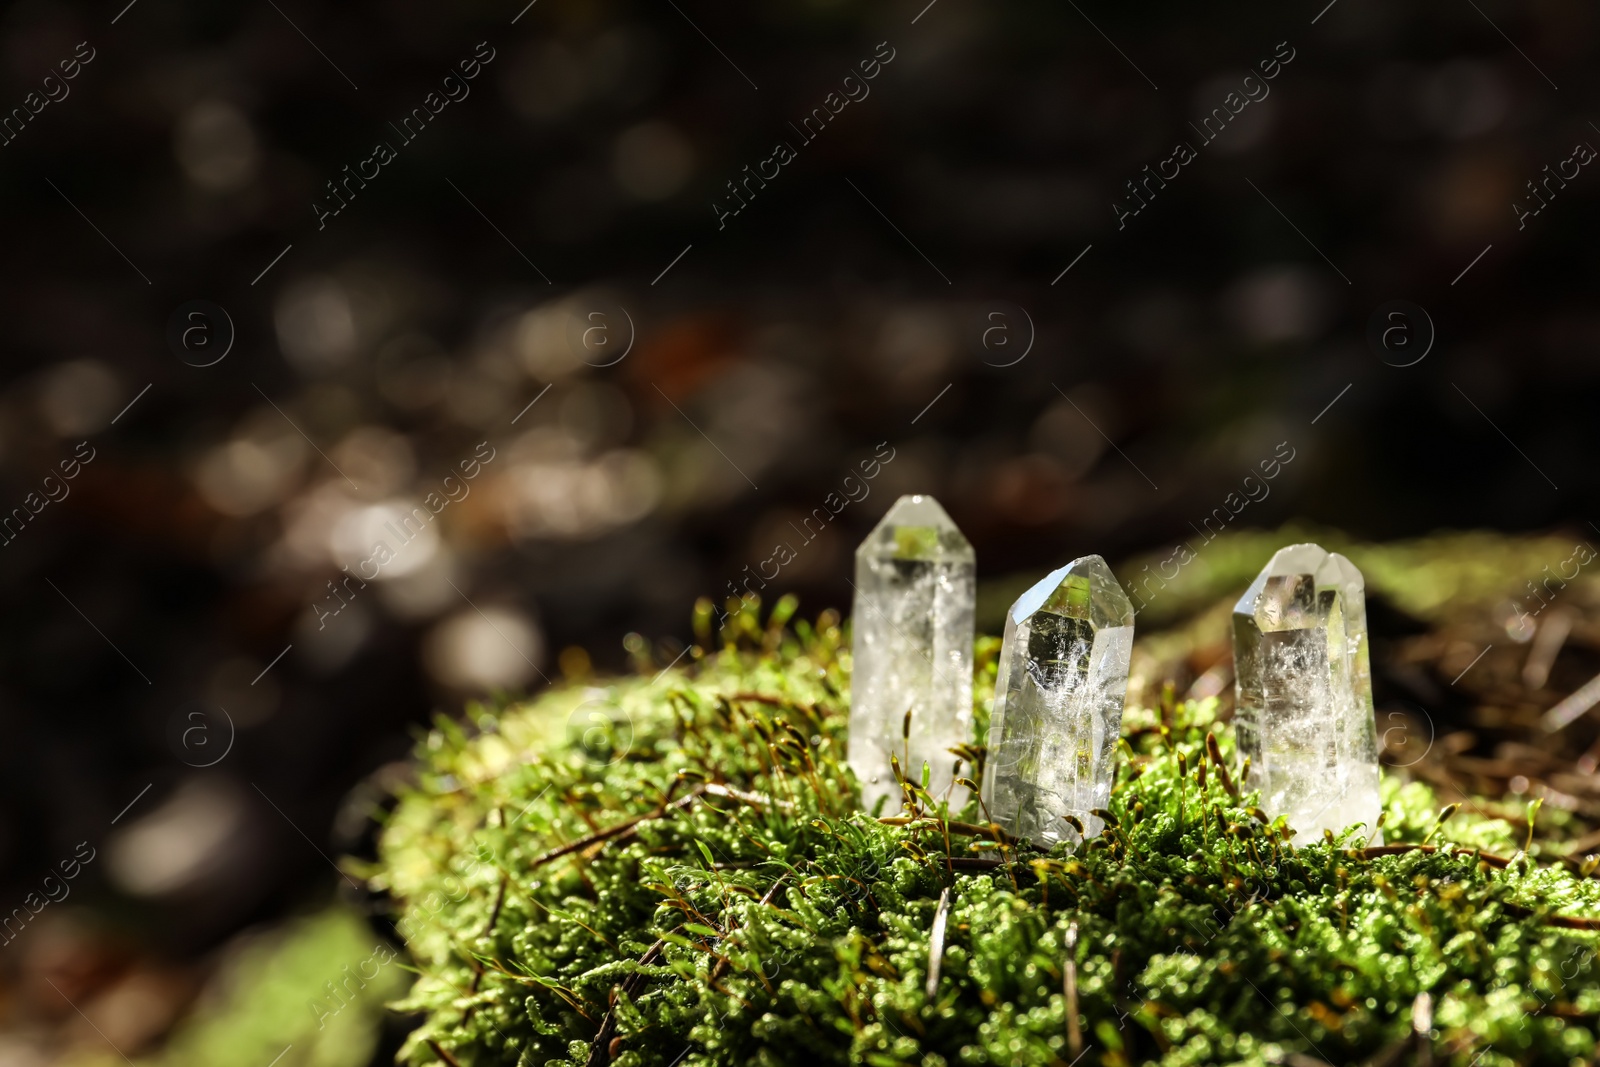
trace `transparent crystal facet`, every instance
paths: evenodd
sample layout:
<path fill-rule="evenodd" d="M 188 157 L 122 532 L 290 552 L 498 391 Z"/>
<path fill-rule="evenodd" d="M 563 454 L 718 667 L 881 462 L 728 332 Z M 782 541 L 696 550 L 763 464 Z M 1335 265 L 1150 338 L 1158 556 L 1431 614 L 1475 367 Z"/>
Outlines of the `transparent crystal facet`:
<path fill-rule="evenodd" d="M 984 775 L 983 798 L 990 817 L 1010 833 L 1047 847 L 1079 836 L 1063 816 L 1074 815 L 1091 836 L 1100 832 L 1101 822 L 1090 810 L 1107 806 L 1113 777 L 1112 760 L 1124 706 L 1134 628 L 1133 605 L 1102 558 L 1093 554 L 1076 560 L 1033 586 L 1012 606 L 1005 624 Z"/>
<path fill-rule="evenodd" d="M 1233 636 L 1237 689 L 1236 727 L 1240 752 L 1251 759 L 1250 787 L 1262 789 L 1262 805 L 1270 816 L 1286 813 L 1300 843 L 1321 838 L 1324 828 L 1339 833 L 1355 823 L 1363 823 L 1368 840 L 1381 841 L 1376 822 L 1380 810 L 1378 764 L 1370 676 L 1363 579 L 1351 561 L 1312 543 L 1279 549 L 1235 606 Z"/>
<path fill-rule="evenodd" d="M 881 797 L 887 797 L 886 812 L 900 809 L 902 796 L 891 769 L 890 754 L 897 756 L 908 779 L 919 783 L 925 761 L 931 770 L 930 791 L 936 799 L 949 793 L 952 809 L 965 805 L 968 790 L 952 786 L 954 757 L 949 749 L 972 741 L 972 685 L 975 595 L 975 554 L 968 541 L 933 497 L 913 495 L 900 498 L 856 551 L 853 654 L 848 760 L 861 783 L 865 807 L 870 811 Z M 909 739 L 903 735 L 906 711 L 912 712 Z"/>

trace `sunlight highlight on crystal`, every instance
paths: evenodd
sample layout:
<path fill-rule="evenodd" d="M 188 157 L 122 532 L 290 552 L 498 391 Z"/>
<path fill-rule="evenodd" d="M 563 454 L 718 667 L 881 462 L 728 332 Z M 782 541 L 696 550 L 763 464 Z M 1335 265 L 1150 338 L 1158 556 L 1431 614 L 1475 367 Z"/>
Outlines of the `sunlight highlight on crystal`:
<path fill-rule="evenodd" d="M 982 799 L 990 816 L 1008 832 L 1045 847 L 1080 836 L 1066 816 L 1077 819 L 1089 836 L 1099 833 L 1103 822 L 1090 811 L 1107 806 L 1113 778 L 1113 754 L 1120 732 L 1134 631 L 1133 605 L 1102 558 L 1090 554 L 1052 573 L 1017 599 L 1006 617 L 988 744 Z"/>
<path fill-rule="evenodd" d="M 1324 829 L 1339 833 L 1355 823 L 1364 823 L 1366 837 L 1378 842 L 1379 775 L 1371 689 L 1363 577 L 1349 560 L 1312 543 L 1279 549 L 1235 606 L 1233 641 L 1237 679 L 1237 731 L 1239 752 L 1251 760 L 1249 787 L 1262 789 L 1262 806 L 1271 817 L 1286 813 L 1302 844 L 1320 838 Z"/>
<path fill-rule="evenodd" d="M 849 764 L 861 782 L 864 806 L 870 811 L 880 798 L 886 798 L 885 813 L 900 809 L 901 797 L 889 757 L 896 756 L 909 780 L 919 783 L 925 761 L 930 769 L 930 791 L 936 799 L 948 795 L 953 809 L 965 804 L 969 790 L 952 786 L 955 757 L 949 749 L 971 741 L 975 579 L 975 556 L 971 545 L 933 497 L 914 495 L 899 499 L 857 550 L 853 626 L 853 665 L 849 730 Z M 908 737 L 904 728 L 907 711 L 912 715 Z"/>

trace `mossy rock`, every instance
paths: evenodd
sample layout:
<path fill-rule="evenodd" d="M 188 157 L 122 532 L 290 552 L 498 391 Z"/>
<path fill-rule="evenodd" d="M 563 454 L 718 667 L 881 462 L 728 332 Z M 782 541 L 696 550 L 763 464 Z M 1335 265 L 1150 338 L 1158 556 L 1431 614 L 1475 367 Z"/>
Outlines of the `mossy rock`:
<path fill-rule="evenodd" d="M 1232 733 L 1213 698 L 1129 708 L 1105 833 L 1078 851 L 997 840 L 975 798 L 956 812 L 908 781 L 915 817 L 886 820 L 859 809 L 857 785 L 843 764 L 850 664 L 848 631 L 831 612 L 808 624 L 785 599 L 764 622 L 745 610 L 713 641 L 703 610 L 700 643 L 681 666 L 598 685 L 574 683 L 522 705 L 472 709 L 465 724 L 442 718 L 420 745 L 417 778 L 388 818 L 371 884 L 389 894 L 419 977 L 398 1008 L 423 1014 L 401 1057 L 409 1064 L 659 1067 L 756 1064 L 995 1065 L 1417 1062 L 1421 1043 L 1438 1064 L 1589 1063 L 1600 1017 L 1600 882 L 1527 823 L 1444 809 L 1427 785 L 1384 777 L 1384 849 L 1356 848 L 1358 838 L 1295 841 L 1232 782 Z M 998 642 L 979 638 L 974 693 L 981 738 L 992 693 Z M 982 749 L 966 749 L 962 774 L 981 779 Z"/>

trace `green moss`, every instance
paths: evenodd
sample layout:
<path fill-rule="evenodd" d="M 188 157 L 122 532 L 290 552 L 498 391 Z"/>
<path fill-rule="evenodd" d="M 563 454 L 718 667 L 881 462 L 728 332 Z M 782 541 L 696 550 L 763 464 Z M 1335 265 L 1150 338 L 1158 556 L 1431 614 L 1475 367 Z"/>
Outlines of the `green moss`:
<path fill-rule="evenodd" d="M 1562 1063 L 1595 1055 L 1600 989 L 1596 933 L 1547 920 L 1600 914 L 1600 885 L 1524 844 L 1527 828 L 1462 809 L 1444 822 L 1427 787 L 1385 779 L 1386 840 L 1444 846 L 1370 858 L 1338 841 L 1293 841 L 1228 788 L 1207 752 L 1208 733 L 1231 765 L 1231 733 L 1211 701 L 1129 712 L 1107 831 L 1076 854 L 1001 844 L 974 825 L 986 822 L 977 801 L 951 813 L 913 784 L 907 787 L 924 819 L 894 826 L 858 810 L 854 783 L 843 765 L 849 669 L 848 638 L 835 617 L 785 626 L 794 604 L 783 601 L 765 629 L 746 611 L 722 648 L 662 674 L 552 692 L 528 704 L 473 711 L 466 726 L 441 719 L 420 746 L 420 778 L 389 819 L 373 883 L 392 892 L 420 977 L 400 1006 L 426 1015 L 402 1055 L 411 1064 L 507 1065 L 615 1063 L 623 1067 L 813 1063 L 964 1064 L 1200 1063 L 1346 1062 L 1405 1048 L 1419 992 L 1431 996 L 1437 1060 L 1461 1064 Z M 982 728 L 993 684 L 996 640 L 979 639 L 975 699 Z M 928 994 L 931 937 L 942 894 L 949 900 L 939 978 Z M 1456 845 L 1514 859 L 1503 869 Z M 1069 1022 L 1067 985 L 1074 985 L 1078 1027 Z"/>

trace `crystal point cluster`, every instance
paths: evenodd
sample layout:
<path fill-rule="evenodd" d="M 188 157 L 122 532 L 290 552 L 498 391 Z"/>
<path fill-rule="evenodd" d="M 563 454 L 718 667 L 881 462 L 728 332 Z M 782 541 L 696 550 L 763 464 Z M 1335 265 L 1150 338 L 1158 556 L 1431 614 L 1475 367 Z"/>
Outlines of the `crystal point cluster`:
<path fill-rule="evenodd" d="M 1101 557 L 1090 554 L 1056 571 L 1021 595 L 1006 616 L 983 782 L 983 799 L 990 817 L 1010 833 L 1047 847 L 1080 835 L 1067 816 L 1074 817 L 1090 837 L 1101 830 L 1101 820 L 1091 810 L 1106 807 L 1113 779 L 1113 760 L 1125 699 L 1134 628 L 1133 604 Z"/>
<path fill-rule="evenodd" d="M 952 786 L 955 757 L 949 749 L 972 742 L 972 686 L 975 594 L 975 554 L 969 542 L 933 497 L 916 495 L 900 497 L 857 550 L 853 621 L 853 663 L 848 760 L 862 786 L 864 807 L 871 812 L 881 797 L 886 799 L 885 814 L 900 809 L 901 795 L 889 757 L 897 757 L 908 780 L 920 782 L 924 762 L 930 770 L 930 792 L 936 799 L 948 796 L 953 811 L 966 803 L 968 790 Z"/>
<path fill-rule="evenodd" d="M 1237 680 L 1236 722 L 1239 751 L 1251 760 L 1249 787 L 1262 790 L 1262 805 L 1270 815 L 1287 814 L 1300 844 L 1320 838 L 1325 829 L 1337 833 L 1362 822 L 1368 839 L 1378 841 L 1379 775 L 1371 690 L 1363 578 L 1349 559 L 1311 543 L 1279 549 L 1235 606 L 1233 614 L 1233 642 Z"/>

